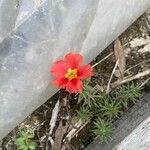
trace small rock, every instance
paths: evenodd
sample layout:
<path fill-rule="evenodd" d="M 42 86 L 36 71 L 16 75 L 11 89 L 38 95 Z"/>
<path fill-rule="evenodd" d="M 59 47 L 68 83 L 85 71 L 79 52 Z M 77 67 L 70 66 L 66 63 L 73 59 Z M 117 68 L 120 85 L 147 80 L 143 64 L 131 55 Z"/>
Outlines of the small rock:
<path fill-rule="evenodd" d="M 134 39 L 130 42 L 131 47 L 134 48 L 139 46 L 146 45 L 150 44 L 150 37 L 148 36 L 145 38 L 141 37 L 140 39 L 139 37 Z"/>
<path fill-rule="evenodd" d="M 150 52 L 150 44 L 146 45 L 145 44 L 144 48 L 139 49 L 138 52 L 141 53 Z"/>

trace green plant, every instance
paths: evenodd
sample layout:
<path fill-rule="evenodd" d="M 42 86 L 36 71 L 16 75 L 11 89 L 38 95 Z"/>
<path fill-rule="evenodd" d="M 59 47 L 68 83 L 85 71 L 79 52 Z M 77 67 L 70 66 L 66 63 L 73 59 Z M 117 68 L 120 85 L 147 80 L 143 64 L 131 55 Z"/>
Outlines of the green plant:
<path fill-rule="evenodd" d="M 101 109 L 104 104 L 104 102 L 105 100 L 103 99 L 107 99 L 107 95 L 103 93 L 100 92 L 99 94 L 97 91 L 97 97 L 95 97 L 95 101 L 94 105 L 93 105 L 89 108 L 91 112 L 94 116 L 102 117 L 102 110 Z"/>
<path fill-rule="evenodd" d="M 94 124 L 94 128 L 95 127 L 93 131 L 96 137 L 102 142 L 107 142 L 107 141 L 111 136 L 113 128 L 111 123 L 115 120 L 114 119 L 118 118 L 119 116 L 122 112 L 122 108 L 124 107 L 128 107 L 128 106 L 132 101 L 134 104 L 141 95 L 141 89 L 139 86 L 132 83 L 121 86 L 118 90 L 116 90 L 109 94 L 104 94 L 106 93 L 99 92 L 93 88 L 90 84 L 90 83 L 91 82 L 86 80 L 84 83 L 84 88 L 83 93 L 79 95 L 78 103 L 83 104 L 79 111 L 77 111 L 77 118 L 83 122 L 84 122 L 92 118 L 96 120 Z"/>
<path fill-rule="evenodd" d="M 97 98 L 100 98 L 101 96 L 102 95 L 98 94 L 97 90 L 96 90 L 90 85 L 90 81 L 89 80 L 85 80 L 83 86 L 84 84 L 83 91 L 80 95 L 79 93 L 78 102 L 78 104 L 83 102 L 83 106 L 87 105 L 88 107 L 92 107 L 93 105 L 97 105 Z"/>
<path fill-rule="evenodd" d="M 115 99 L 114 99 L 108 95 L 109 96 L 105 96 L 103 100 L 103 102 L 100 108 L 100 109 L 102 116 L 106 118 L 111 121 L 112 120 L 116 118 L 118 118 L 122 111 L 121 110 L 121 106 L 120 102 L 119 102 Z"/>
<path fill-rule="evenodd" d="M 78 120 L 82 120 L 80 121 L 85 122 L 90 119 L 91 115 L 91 114 L 90 110 L 86 107 L 82 107 L 78 110 L 80 111 L 77 111 L 77 116 Z"/>
<path fill-rule="evenodd" d="M 113 129 L 111 122 L 103 120 L 99 118 L 98 118 L 94 124 L 95 124 L 95 129 L 93 131 L 97 139 L 98 139 L 102 142 L 106 142 L 110 139 Z"/>
<path fill-rule="evenodd" d="M 32 134 L 27 133 L 23 131 L 21 131 L 20 136 L 17 140 L 16 138 L 16 143 L 19 150 L 35 150 L 37 145 L 35 141 L 33 141 L 34 135 Z"/>
<path fill-rule="evenodd" d="M 136 85 L 132 82 L 131 84 L 127 84 L 122 86 L 115 92 L 116 96 L 116 99 L 121 102 L 122 105 L 127 108 L 129 103 L 131 102 L 135 103 L 137 101 L 137 97 L 138 99 L 141 95 L 141 89 L 139 85 Z"/>

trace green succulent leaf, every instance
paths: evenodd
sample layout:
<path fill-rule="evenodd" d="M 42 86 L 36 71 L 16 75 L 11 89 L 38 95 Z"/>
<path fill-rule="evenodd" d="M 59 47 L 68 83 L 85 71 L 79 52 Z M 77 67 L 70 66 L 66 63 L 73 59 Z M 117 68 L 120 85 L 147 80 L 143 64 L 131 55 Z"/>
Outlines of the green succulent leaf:
<path fill-rule="evenodd" d="M 34 135 L 32 134 L 27 133 L 23 131 L 21 131 L 20 136 L 17 140 L 16 138 L 16 142 L 15 142 L 19 150 L 35 150 L 37 145 L 36 142 L 33 141 Z"/>
<path fill-rule="evenodd" d="M 33 145 L 29 145 L 29 149 L 31 150 L 35 150 L 37 148 Z"/>

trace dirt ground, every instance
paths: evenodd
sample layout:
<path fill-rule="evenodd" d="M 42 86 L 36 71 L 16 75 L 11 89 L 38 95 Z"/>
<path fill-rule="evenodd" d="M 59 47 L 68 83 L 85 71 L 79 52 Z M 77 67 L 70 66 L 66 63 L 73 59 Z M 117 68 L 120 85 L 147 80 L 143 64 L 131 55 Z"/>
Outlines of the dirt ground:
<path fill-rule="evenodd" d="M 150 68 L 150 10 L 149 10 L 144 14 L 131 26 L 119 37 L 120 40 L 124 49 L 126 57 L 126 76 L 130 75 L 134 75 L 147 69 Z M 48 100 L 48 101 L 35 111 L 28 117 L 15 129 L 1 141 L 0 142 L 0 150 L 17 150 L 17 146 L 13 143 L 18 135 L 20 129 L 24 129 L 26 131 L 30 132 L 35 131 L 36 137 L 36 139 L 39 145 L 37 149 L 40 150 L 45 150 L 45 144 L 47 144 L 45 139 L 43 138 L 48 134 L 49 128 L 49 124 L 53 107 L 58 97 L 58 92 L 55 96 Z M 95 75 L 92 79 L 92 84 L 94 85 L 98 85 L 99 87 L 107 84 L 109 78 L 114 67 L 116 60 L 114 55 L 112 55 L 105 61 L 101 63 L 95 67 Z M 103 58 L 112 52 L 114 48 L 113 43 L 105 49 L 93 62 L 94 63 L 98 62 Z M 149 82 L 150 76 L 145 76 L 147 77 L 142 78 L 136 81 L 140 84 L 144 83 L 147 79 L 147 82 L 144 87 L 144 91 L 146 92 L 150 92 L 150 79 Z M 86 143 L 92 142 L 91 141 L 91 139 L 87 138 Z M 80 150 L 82 146 L 79 147 L 75 148 Z"/>

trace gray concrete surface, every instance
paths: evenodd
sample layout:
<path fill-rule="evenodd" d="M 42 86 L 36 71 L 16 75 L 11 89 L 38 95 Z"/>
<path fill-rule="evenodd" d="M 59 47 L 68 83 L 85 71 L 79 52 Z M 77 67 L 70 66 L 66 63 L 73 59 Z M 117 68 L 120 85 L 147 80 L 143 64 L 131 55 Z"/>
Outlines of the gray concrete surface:
<path fill-rule="evenodd" d="M 139 101 L 139 102 L 119 119 L 114 123 L 115 129 L 112 138 L 107 144 L 103 144 L 96 140 L 89 145 L 85 150 L 129 150 L 149 150 L 150 148 L 150 92 Z"/>
<path fill-rule="evenodd" d="M 145 120 L 133 131 L 120 143 L 113 148 L 113 150 L 149 150 L 150 148 L 150 117 L 149 117 Z"/>

